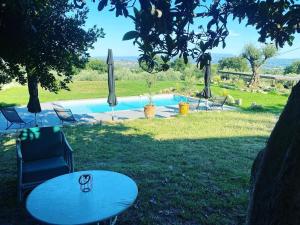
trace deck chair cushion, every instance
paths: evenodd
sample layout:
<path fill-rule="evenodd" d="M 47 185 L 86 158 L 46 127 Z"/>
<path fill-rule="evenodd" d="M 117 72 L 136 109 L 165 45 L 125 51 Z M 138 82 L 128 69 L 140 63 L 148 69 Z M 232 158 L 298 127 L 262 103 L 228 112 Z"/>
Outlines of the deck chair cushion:
<path fill-rule="evenodd" d="M 27 162 L 23 164 L 23 182 L 38 182 L 50 179 L 63 174 L 69 173 L 69 168 L 65 161 L 63 157 L 54 157 L 52 158 L 45 159 L 29 162 Z"/>
<path fill-rule="evenodd" d="M 64 155 L 63 136 L 61 131 L 59 127 L 48 127 L 40 128 L 36 127 L 34 128 L 26 129 L 21 132 L 20 136 L 21 144 L 21 148 L 23 159 L 26 162 L 62 156 Z"/>

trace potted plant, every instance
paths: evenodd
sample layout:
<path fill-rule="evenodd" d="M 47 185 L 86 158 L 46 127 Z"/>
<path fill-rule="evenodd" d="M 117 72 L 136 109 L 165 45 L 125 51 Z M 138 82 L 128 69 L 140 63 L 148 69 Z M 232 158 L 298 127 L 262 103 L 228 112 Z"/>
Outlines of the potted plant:
<path fill-rule="evenodd" d="M 179 105 L 179 114 L 182 115 L 187 115 L 189 112 L 189 103 L 187 102 L 180 102 Z"/>
<path fill-rule="evenodd" d="M 156 75 L 152 74 L 147 74 L 146 77 L 146 82 L 148 89 L 148 101 L 147 105 L 144 106 L 144 112 L 145 116 L 147 119 L 154 118 L 155 116 L 155 106 L 153 100 L 153 94 L 152 89 L 155 83 L 156 79 Z"/>
<path fill-rule="evenodd" d="M 195 77 L 191 74 L 186 74 L 184 78 L 183 86 L 181 89 L 185 97 L 185 101 L 181 101 L 179 104 L 179 114 L 182 115 L 187 115 L 189 112 L 189 105 L 188 100 L 190 95 L 191 95 L 195 88 Z"/>

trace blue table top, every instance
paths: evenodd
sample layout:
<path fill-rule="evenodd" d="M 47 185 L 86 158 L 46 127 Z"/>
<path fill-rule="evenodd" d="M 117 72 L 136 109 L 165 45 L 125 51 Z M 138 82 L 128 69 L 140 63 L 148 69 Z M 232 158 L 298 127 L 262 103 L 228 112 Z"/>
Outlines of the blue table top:
<path fill-rule="evenodd" d="M 108 171 L 81 171 L 56 177 L 45 182 L 35 188 L 29 195 L 26 202 L 26 207 L 29 213 L 37 220 L 50 224 L 58 224 L 63 225 L 72 224 L 77 225 L 97 222 L 105 220 L 121 213 L 132 205 L 137 197 L 138 191 L 136 183 L 129 177 L 119 173 Z M 91 191 L 85 193 L 80 190 L 80 186 L 78 180 L 81 174 L 92 174 L 93 178 L 93 185 Z"/>

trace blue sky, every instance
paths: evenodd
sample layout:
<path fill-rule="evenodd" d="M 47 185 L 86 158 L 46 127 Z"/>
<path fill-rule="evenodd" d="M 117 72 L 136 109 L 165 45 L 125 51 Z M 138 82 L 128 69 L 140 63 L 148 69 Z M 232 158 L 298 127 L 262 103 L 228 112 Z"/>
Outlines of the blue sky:
<path fill-rule="evenodd" d="M 137 47 L 134 46 L 131 41 L 122 41 L 122 37 L 126 32 L 134 29 L 134 25 L 130 19 L 126 19 L 122 17 L 115 18 L 114 13 L 107 10 L 101 12 L 97 11 L 97 3 L 88 3 L 90 11 L 87 21 L 87 27 L 91 27 L 95 25 L 100 28 L 101 26 L 106 34 L 104 39 L 100 39 L 94 44 L 95 49 L 89 51 L 92 57 L 101 56 L 107 56 L 107 48 L 112 48 L 115 56 L 137 56 L 139 53 Z M 211 52 L 216 53 L 230 54 L 239 55 L 244 45 L 248 43 L 255 43 L 259 46 L 260 45 L 257 40 L 258 36 L 257 32 L 254 28 L 250 27 L 246 27 L 244 23 L 240 24 L 236 21 L 231 21 L 228 25 L 229 30 L 230 34 L 226 42 L 227 45 L 225 49 L 218 47 Z M 279 50 L 278 58 L 300 58 L 300 35 L 298 34 L 295 39 L 294 44 L 291 48 L 287 45 L 283 48 Z"/>

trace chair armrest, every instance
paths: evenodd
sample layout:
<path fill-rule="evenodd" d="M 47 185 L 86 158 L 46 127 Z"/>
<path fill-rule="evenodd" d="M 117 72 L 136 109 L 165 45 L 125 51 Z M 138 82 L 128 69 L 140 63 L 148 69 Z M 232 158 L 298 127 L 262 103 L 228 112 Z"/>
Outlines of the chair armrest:
<path fill-rule="evenodd" d="M 70 168 L 70 171 L 73 172 L 74 170 L 73 155 L 73 151 L 66 138 L 65 137 L 64 133 L 62 133 L 63 137 L 63 141 L 65 153 L 64 157 Z"/>
<path fill-rule="evenodd" d="M 65 137 L 64 133 L 63 135 L 63 139 L 65 151 L 70 154 L 74 153 L 73 152 L 73 150 L 69 144 L 66 138 Z"/>
<path fill-rule="evenodd" d="M 16 144 L 16 149 L 17 159 L 18 161 L 22 161 L 23 160 L 22 155 L 20 143 L 20 141 L 21 140 L 17 139 Z"/>
<path fill-rule="evenodd" d="M 23 175 L 22 177 L 23 173 L 23 161 L 21 149 L 20 141 L 18 138 L 16 141 L 16 147 L 17 163 L 17 170 L 18 182 L 19 196 L 19 200 L 23 199 L 22 198 L 22 185 Z"/>
<path fill-rule="evenodd" d="M 226 104 L 228 97 L 227 95 L 224 100 L 223 105 Z"/>

